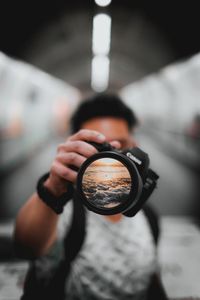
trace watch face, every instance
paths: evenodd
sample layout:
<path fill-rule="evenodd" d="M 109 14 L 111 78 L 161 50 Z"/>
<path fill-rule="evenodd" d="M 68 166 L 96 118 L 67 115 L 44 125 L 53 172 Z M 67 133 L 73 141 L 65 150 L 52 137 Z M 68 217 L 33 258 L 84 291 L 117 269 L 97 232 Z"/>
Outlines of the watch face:
<path fill-rule="evenodd" d="M 130 174 L 127 168 L 123 163 L 116 159 L 106 157 L 98 159 L 89 164 L 84 173 L 82 179 L 82 190 L 84 194 L 86 200 L 93 206 L 97 208 L 104 209 L 115 208 L 125 203 L 128 199 L 131 189 L 131 183 L 132 183 Z"/>

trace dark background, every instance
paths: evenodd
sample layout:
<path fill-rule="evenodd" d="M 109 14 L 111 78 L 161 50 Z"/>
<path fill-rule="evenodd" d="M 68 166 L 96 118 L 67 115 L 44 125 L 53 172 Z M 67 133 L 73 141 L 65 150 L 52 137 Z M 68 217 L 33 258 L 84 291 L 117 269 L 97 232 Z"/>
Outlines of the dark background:
<path fill-rule="evenodd" d="M 9 55 L 21 58 L 23 58 L 24 51 L 31 41 L 33 35 L 34 35 L 43 27 L 47 26 L 50 21 L 62 15 L 64 11 L 69 11 L 82 9 L 95 10 L 96 6 L 91 0 L 79 1 L 66 1 L 56 0 L 58 1 L 40 2 L 33 1 L 19 2 L 7 1 L 0 4 L 0 33 L 1 37 L 0 44 L 0 49 Z M 184 58 L 198 52 L 200 48 L 199 31 L 200 26 L 199 9 L 199 5 L 198 1 L 149 1 L 117 0 L 113 0 L 112 6 L 134 11 L 139 10 L 153 22 L 160 30 L 174 50 L 175 59 L 179 59 Z"/>

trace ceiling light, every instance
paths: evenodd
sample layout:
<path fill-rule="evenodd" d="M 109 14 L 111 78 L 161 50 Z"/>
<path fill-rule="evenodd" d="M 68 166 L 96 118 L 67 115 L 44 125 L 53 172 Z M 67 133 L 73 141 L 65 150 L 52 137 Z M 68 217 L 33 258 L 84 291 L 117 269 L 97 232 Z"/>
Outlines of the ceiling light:
<path fill-rule="evenodd" d="M 100 6 L 103 7 L 104 7 L 108 6 L 111 2 L 111 0 L 95 0 L 95 3 Z"/>
<path fill-rule="evenodd" d="M 93 54 L 96 55 L 108 55 L 110 50 L 111 34 L 111 17 L 106 14 L 99 14 L 95 16 L 93 20 L 93 27 L 92 42 L 92 46 Z"/>
<path fill-rule="evenodd" d="M 94 91 L 98 92 L 102 92 L 106 90 L 108 86 L 109 78 L 109 66 L 110 62 L 108 57 L 106 56 L 95 56 L 92 61 L 92 74 L 91 85 Z"/>

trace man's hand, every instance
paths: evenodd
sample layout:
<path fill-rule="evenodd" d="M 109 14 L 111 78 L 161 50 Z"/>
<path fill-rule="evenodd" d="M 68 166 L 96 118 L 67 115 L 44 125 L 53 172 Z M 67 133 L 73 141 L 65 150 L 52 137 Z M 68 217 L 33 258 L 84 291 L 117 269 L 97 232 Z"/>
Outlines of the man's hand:
<path fill-rule="evenodd" d="M 67 139 L 65 143 L 59 145 L 57 149 L 57 154 L 52 164 L 50 171 L 50 175 L 44 185 L 56 196 L 58 197 L 62 194 L 67 191 L 67 182 L 75 183 L 77 176 L 77 171 L 86 159 L 91 156 L 97 152 L 96 148 L 89 144 L 88 142 L 92 142 L 101 143 L 105 142 L 105 136 L 100 133 L 92 130 L 82 129 L 75 134 L 71 136 Z M 120 148 L 120 143 L 116 141 L 110 143 L 113 147 Z"/>
<path fill-rule="evenodd" d="M 40 199 L 36 192 L 34 193 L 23 206 L 17 216 L 14 238 L 17 246 L 16 248 L 19 254 L 24 258 L 37 257 L 45 254 L 54 242 L 57 235 L 57 229 L 58 215 L 44 203 Z M 89 157 L 98 151 L 91 145 L 87 142 L 94 142 L 101 143 L 105 142 L 105 136 L 96 131 L 90 130 L 81 130 L 68 138 L 65 143 L 58 146 L 57 150 L 57 154 L 52 164 L 49 177 L 45 183 L 45 186 L 58 198 L 63 192 L 67 191 L 67 182 L 75 183 L 77 176 L 77 171 L 83 162 Z M 116 141 L 113 141 L 109 143 L 116 148 L 120 148 L 120 143 Z"/>

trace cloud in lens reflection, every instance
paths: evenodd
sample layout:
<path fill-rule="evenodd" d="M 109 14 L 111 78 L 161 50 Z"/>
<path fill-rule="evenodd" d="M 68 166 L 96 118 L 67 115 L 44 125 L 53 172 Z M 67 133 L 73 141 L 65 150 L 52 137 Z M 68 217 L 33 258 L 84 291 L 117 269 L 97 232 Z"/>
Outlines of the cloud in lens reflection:
<path fill-rule="evenodd" d="M 103 158 L 97 160 L 90 165 L 86 170 L 82 181 L 83 191 L 88 201 L 92 204 L 98 208 L 112 208 L 117 206 L 126 201 L 130 192 L 131 186 L 131 178 L 129 172 L 125 166 L 120 162 L 114 159 L 108 158 Z"/>

